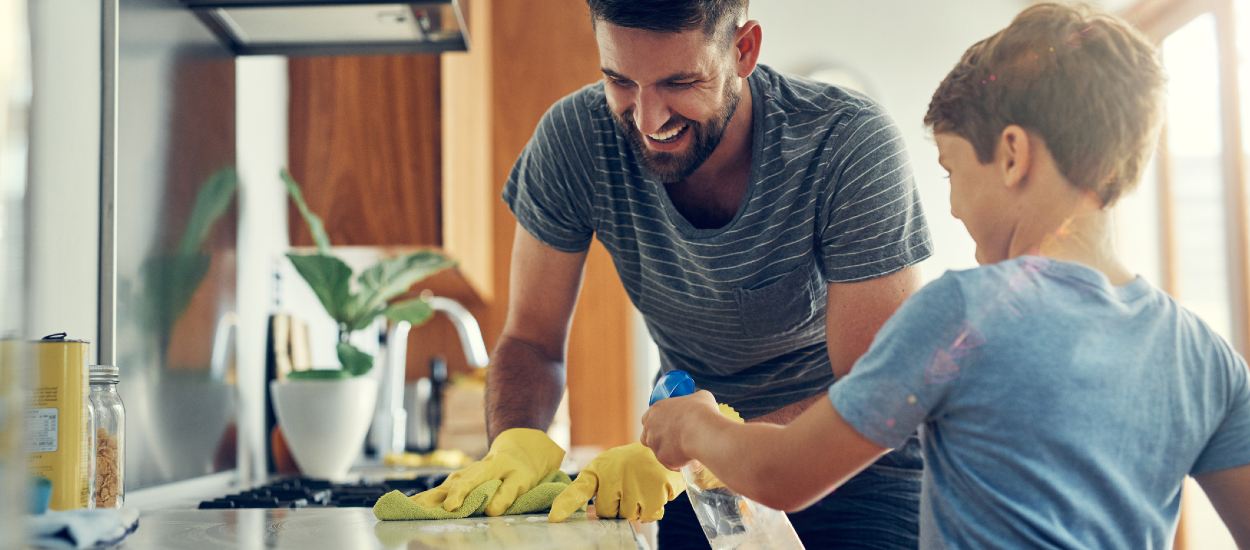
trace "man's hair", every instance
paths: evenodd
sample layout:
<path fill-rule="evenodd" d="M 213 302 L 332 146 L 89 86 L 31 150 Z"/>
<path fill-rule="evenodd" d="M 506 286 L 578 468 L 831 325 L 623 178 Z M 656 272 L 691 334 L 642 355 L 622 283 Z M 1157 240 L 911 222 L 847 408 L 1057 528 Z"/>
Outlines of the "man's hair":
<path fill-rule="evenodd" d="M 936 133 L 951 133 L 971 142 L 981 163 L 991 162 L 1002 130 L 1009 125 L 1018 125 L 1044 139 L 1061 173 L 1076 187 L 1096 193 L 1106 207 L 1137 183 L 1155 144 L 1161 122 L 1165 76 L 1155 46 L 1126 22 L 1088 7 L 1045 3 L 1026 8 L 1004 29 L 970 47 L 934 93 L 924 121 Z"/>
<path fill-rule="evenodd" d="M 747 12 L 749 0 L 587 0 L 593 23 L 603 21 L 622 27 L 665 33 L 674 33 L 700 28 L 710 39 L 720 33 L 734 29 Z"/>

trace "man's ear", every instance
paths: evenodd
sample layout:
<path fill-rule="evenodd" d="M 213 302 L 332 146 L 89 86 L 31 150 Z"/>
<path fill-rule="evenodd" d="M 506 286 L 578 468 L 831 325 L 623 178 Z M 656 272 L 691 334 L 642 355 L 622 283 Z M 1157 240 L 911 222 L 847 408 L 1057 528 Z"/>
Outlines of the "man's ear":
<path fill-rule="evenodd" d="M 746 78 L 752 73 L 757 65 L 762 37 L 761 27 L 756 20 L 749 20 L 735 30 L 734 43 L 734 48 L 736 55 L 736 72 L 739 78 Z"/>
<path fill-rule="evenodd" d="M 1033 149 L 1036 145 L 1034 138 L 1023 128 L 1017 125 L 1010 125 L 1002 130 L 997 146 L 996 159 L 1005 186 L 1011 188 L 1019 187 L 1026 183 L 1034 160 L 1034 153 Z"/>

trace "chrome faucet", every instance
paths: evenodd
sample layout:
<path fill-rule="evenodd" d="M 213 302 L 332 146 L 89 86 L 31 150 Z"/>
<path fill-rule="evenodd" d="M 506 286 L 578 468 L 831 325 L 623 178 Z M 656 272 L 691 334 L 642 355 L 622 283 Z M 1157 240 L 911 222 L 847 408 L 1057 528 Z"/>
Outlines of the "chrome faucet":
<path fill-rule="evenodd" d="M 485 368 L 489 362 L 485 344 L 480 327 L 474 316 L 462 305 L 458 302 L 449 298 L 434 296 L 425 297 L 428 304 L 437 312 L 441 312 L 447 315 L 454 325 L 460 338 L 466 359 L 469 365 L 476 368 Z"/>
<path fill-rule="evenodd" d="M 386 340 L 385 369 L 381 383 L 382 390 L 374 419 L 374 428 L 377 439 L 373 442 L 380 455 L 405 451 L 408 413 L 404 406 L 403 398 L 405 382 L 407 345 L 411 324 L 405 321 L 393 323 Z M 463 348 L 467 363 L 474 368 L 485 368 L 489 361 L 480 327 L 474 316 L 460 303 L 449 298 L 430 295 L 426 293 L 422 297 L 434 311 L 444 313 L 455 327 Z"/>

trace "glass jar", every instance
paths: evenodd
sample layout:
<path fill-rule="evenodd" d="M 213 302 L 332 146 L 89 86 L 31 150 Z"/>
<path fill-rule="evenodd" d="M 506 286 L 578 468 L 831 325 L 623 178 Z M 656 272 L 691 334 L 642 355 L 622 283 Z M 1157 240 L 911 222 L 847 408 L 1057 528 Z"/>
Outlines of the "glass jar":
<path fill-rule="evenodd" d="M 125 409 L 117 390 L 119 370 L 116 366 L 100 365 L 91 365 L 89 372 L 90 389 L 89 400 L 94 429 L 94 477 L 92 502 L 95 508 L 121 508 L 123 501 L 124 489 Z"/>

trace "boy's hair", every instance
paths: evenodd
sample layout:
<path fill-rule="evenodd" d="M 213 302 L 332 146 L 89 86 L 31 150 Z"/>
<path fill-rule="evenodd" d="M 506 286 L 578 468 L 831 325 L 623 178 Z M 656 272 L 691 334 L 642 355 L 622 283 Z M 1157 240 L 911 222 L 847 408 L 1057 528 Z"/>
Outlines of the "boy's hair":
<path fill-rule="evenodd" d="M 1040 136 L 1048 147 L 1062 174 L 1075 186 L 1095 193 L 1106 207 L 1137 183 L 1156 141 L 1161 120 L 1165 77 L 1156 48 L 1140 33 L 1116 17 L 1081 6 L 1042 3 L 1024 10 L 1004 29 L 970 47 L 934 93 L 924 121 L 936 133 L 951 133 L 971 142 L 981 163 L 991 162 L 1002 129 L 1014 124 Z"/>
<path fill-rule="evenodd" d="M 745 16 L 750 0 L 587 0 L 592 18 L 592 23 L 603 21 L 623 27 L 666 33 L 681 32 L 699 28 L 711 39 L 723 32 L 722 38 L 728 39 L 733 36 L 732 31 Z"/>

